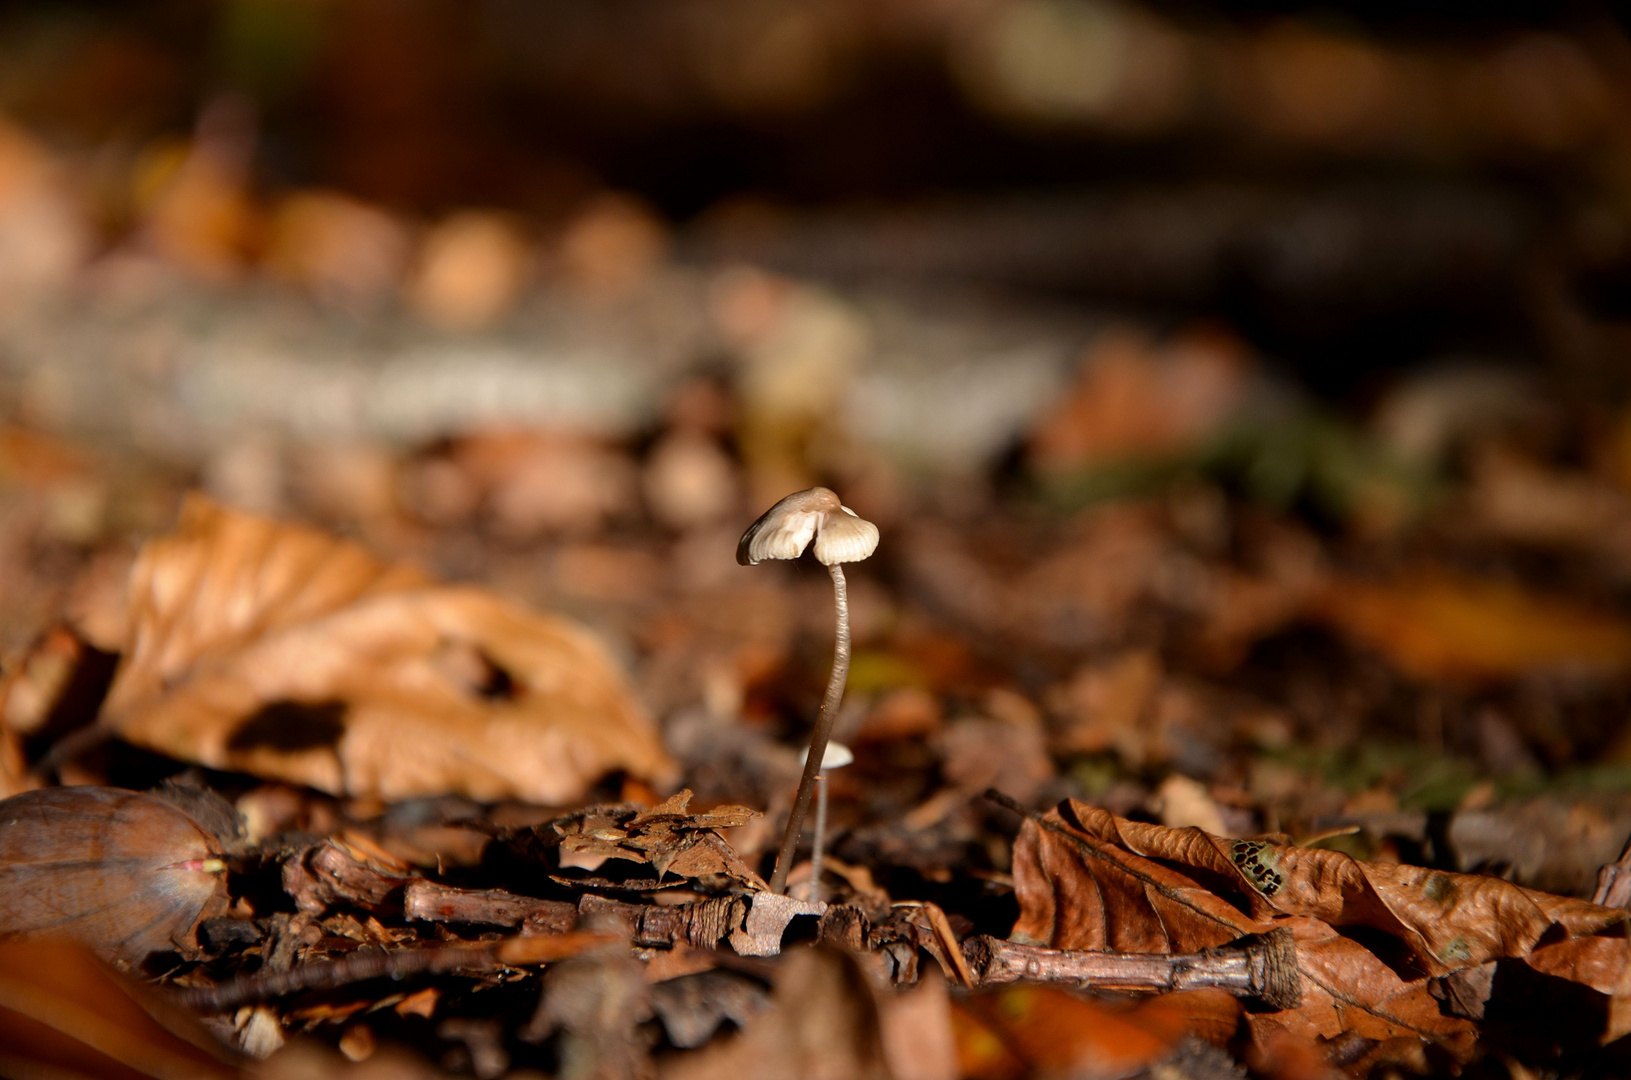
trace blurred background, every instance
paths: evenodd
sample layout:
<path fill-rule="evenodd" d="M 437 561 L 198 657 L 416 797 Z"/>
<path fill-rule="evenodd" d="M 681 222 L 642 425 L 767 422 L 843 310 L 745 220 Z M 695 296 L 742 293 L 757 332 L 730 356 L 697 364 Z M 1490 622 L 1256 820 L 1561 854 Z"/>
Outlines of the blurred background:
<path fill-rule="evenodd" d="M 1480 811 L 1499 795 L 1568 781 L 1604 793 L 1631 787 L 1631 411 L 1631 35 L 1609 4 L 1034 0 L 68 0 L 0 8 L 0 646 L 21 650 L 102 563 L 168 523 L 189 487 L 245 509 L 316 520 L 383 550 L 590 620 L 630 661 L 677 754 L 696 769 L 718 759 L 717 725 L 791 739 L 813 711 L 831 641 L 821 575 L 734 567 L 734 538 L 775 497 L 821 481 L 882 526 L 885 543 L 855 584 L 858 652 L 847 733 L 882 746 L 862 769 L 933 768 L 968 789 L 1012 725 L 1033 733 L 1002 781 L 1022 797 L 1081 792 L 1120 808 L 1237 829 L 1411 809 Z M 741 775 L 691 773 L 703 796 L 739 794 Z M 1597 848 L 1618 849 L 1623 821 L 1593 818 Z M 871 800 L 914 806 L 939 779 Z"/>

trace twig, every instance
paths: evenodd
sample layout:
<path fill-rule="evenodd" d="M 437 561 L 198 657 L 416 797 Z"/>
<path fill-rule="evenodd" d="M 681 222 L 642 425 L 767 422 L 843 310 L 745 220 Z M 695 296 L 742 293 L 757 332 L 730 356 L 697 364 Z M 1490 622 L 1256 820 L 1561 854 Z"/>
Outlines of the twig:
<path fill-rule="evenodd" d="M 996 788 L 988 788 L 982 793 L 982 797 L 995 804 L 1007 809 L 1023 818 L 1029 819 L 1037 816 L 1032 811 L 1017 800 Z"/>
<path fill-rule="evenodd" d="M 1255 997 L 1276 1010 L 1296 1008 L 1301 1004 L 1302 992 L 1291 931 L 1281 927 L 1237 944 L 1197 953 L 1176 955 L 1115 953 L 1077 950 L 1056 950 L 1010 942 L 983 934 L 966 940 L 962 949 L 981 986 L 1019 981 L 1065 982 L 1092 989 L 1163 992 L 1200 988 L 1221 988 L 1235 995 Z"/>
<path fill-rule="evenodd" d="M 633 944 L 638 947 L 670 947 L 679 944 L 708 949 L 716 948 L 741 926 L 750 906 L 747 899 L 739 896 L 711 897 L 680 905 L 631 904 L 587 894 L 579 901 L 579 916 L 601 913 L 615 915 L 627 924 Z"/>
<path fill-rule="evenodd" d="M 461 889 L 417 878 L 409 882 L 403 892 L 403 915 L 410 920 L 522 927 L 533 933 L 567 931 L 576 926 L 579 906 L 568 902 L 546 900 L 514 894 L 503 890 L 475 890 Z"/>
<path fill-rule="evenodd" d="M 236 977 L 216 986 L 188 988 L 177 994 L 177 1000 L 186 1007 L 202 1014 L 227 1013 L 241 1006 L 308 991 L 326 989 L 384 977 L 400 980 L 414 974 L 491 970 L 495 968 L 533 965 L 558 961 L 602 945 L 620 942 L 616 935 L 581 931 L 556 935 L 512 938 L 479 944 L 456 944 L 392 951 L 368 950 L 333 960 L 300 965 L 287 971 L 260 971 Z"/>

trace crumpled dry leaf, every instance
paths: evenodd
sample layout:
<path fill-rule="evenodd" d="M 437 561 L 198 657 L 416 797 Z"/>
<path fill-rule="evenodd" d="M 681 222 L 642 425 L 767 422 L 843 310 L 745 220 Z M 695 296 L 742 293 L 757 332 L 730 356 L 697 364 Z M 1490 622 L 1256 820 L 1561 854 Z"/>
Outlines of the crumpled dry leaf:
<path fill-rule="evenodd" d="M 75 939 L 101 956 L 134 966 L 156 951 L 195 952 L 197 923 L 222 912 L 227 904 L 220 838 L 169 801 L 147 794 L 110 788 L 72 787 L 34 790 L 0 802 L 0 938 L 56 936 Z"/>
<path fill-rule="evenodd" d="M 1543 946 L 1524 959 L 1527 966 L 1544 975 L 1554 976 L 1589 988 L 1607 999 L 1602 1010 L 1604 1017 L 1599 1039 L 1604 1044 L 1631 1033 L 1631 947 L 1625 938 L 1604 936 L 1573 939 Z M 1480 988 L 1483 996 L 1476 1003 L 1481 1010 L 1494 988 L 1494 971 Z"/>
<path fill-rule="evenodd" d="M 717 830 L 744 825 L 761 814 L 744 806 L 722 806 L 698 815 L 685 812 L 693 793 L 683 789 L 664 802 L 648 809 L 617 805 L 592 807 L 550 825 L 560 837 L 561 865 L 594 871 L 608 858 L 652 865 L 660 881 L 670 875 L 683 879 L 719 874 L 757 890 L 767 888 L 760 877 L 739 858 Z"/>
<path fill-rule="evenodd" d="M 276 276 L 310 290 L 320 300 L 363 313 L 388 298 L 402 277 L 411 251 L 411 236 L 406 225 L 385 211 L 338 192 L 311 189 L 285 197 L 271 219 L 264 264 Z"/>
<path fill-rule="evenodd" d="M 1596 561 L 1621 581 L 1631 567 L 1631 501 L 1622 487 L 1591 473 L 1549 468 L 1504 446 L 1482 446 L 1472 454 L 1470 485 L 1465 495 L 1466 519 L 1473 529 L 1504 541 L 1535 547 L 1553 548 Z"/>
<path fill-rule="evenodd" d="M 1298 1009 L 1251 1017 L 1259 1033 L 1273 1027 L 1330 1038 L 1349 1030 L 1378 1041 L 1409 1035 L 1463 1045 L 1473 1030 L 1466 1021 L 1441 1013 L 1428 980 L 1499 958 L 1528 956 L 1547 937 L 1585 938 L 1613 924 L 1622 916 L 1610 908 L 1529 890 L 1501 880 L 1395 864 L 1363 863 L 1337 852 L 1213 836 L 1195 828 L 1173 829 L 1119 819 L 1072 799 L 1040 819 L 1027 820 L 1015 848 L 1014 873 L 1021 912 L 1012 939 L 1057 948 L 1167 953 L 1196 952 L 1281 925 L 1293 930 L 1305 1003 Z"/>
<path fill-rule="evenodd" d="M 594 779 L 615 768 L 659 780 L 673 770 L 651 722 L 602 646 L 566 620 L 523 611 L 477 588 L 433 584 L 413 568 L 382 562 L 359 546 L 313 530 L 236 513 L 194 496 L 185 504 L 176 532 L 145 544 L 131 572 L 126 651 L 104 707 L 102 721 L 125 740 L 204 765 L 305 784 L 329 792 L 394 799 L 452 792 L 487 801 L 512 798 L 557 804 L 580 798 Z"/>

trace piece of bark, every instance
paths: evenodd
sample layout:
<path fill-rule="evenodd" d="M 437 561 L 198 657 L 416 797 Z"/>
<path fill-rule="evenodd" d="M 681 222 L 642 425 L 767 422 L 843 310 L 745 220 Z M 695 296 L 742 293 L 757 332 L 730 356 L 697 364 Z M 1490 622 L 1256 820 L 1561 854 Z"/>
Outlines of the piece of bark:
<path fill-rule="evenodd" d="M 1297 1008 L 1302 996 L 1291 932 L 1278 928 L 1240 945 L 1181 955 L 1119 953 L 1078 950 L 1057 950 L 1011 942 L 981 934 L 964 942 L 963 951 L 981 986 L 1017 981 L 1066 982 L 1092 989 L 1165 992 L 1201 988 L 1220 988 L 1239 996 L 1254 997 L 1275 1009 Z"/>
<path fill-rule="evenodd" d="M 738 954 L 744 956 L 771 956 L 780 954 L 782 937 L 793 918 L 803 915 L 821 916 L 828 906 L 824 903 L 799 901 L 782 894 L 767 892 L 753 893 L 750 907 L 740 929 L 732 931 L 729 942 Z"/>
<path fill-rule="evenodd" d="M 742 926 L 749 909 L 748 898 L 738 896 L 714 897 L 675 906 L 629 904 L 587 894 L 580 900 L 578 911 L 580 919 L 603 913 L 619 917 L 629 928 L 632 944 L 637 947 L 672 947 L 675 943 L 710 949 L 716 948 Z"/>
<path fill-rule="evenodd" d="M 302 911 L 320 914 L 336 903 L 362 908 L 373 914 L 399 915 L 402 911 L 402 890 L 414 875 L 390 873 L 356 854 L 340 843 L 330 840 L 314 848 L 291 857 L 284 865 L 283 886 Z"/>
<path fill-rule="evenodd" d="M 863 952 L 867 947 L 870 923 L 866 915 L 859 907 L 849 904 L 830 904 L 820 920 L 818 930 L 818 939 L 821 943 L 844 948 L 854 952 Z"/>
<path fill-rule="evenodd" d="M 419 921 L 465 923 L 522 928 L 523 933 L 565 932 L 574 928 L 578 915 L 577 905 L 562 901 L 553 901 L 517 895 L 503 890 L 475 890 L 461 889 L 425 880 L 415 880 L 407 883 L 403 893 L 403 911 L 406 918 Z"/>

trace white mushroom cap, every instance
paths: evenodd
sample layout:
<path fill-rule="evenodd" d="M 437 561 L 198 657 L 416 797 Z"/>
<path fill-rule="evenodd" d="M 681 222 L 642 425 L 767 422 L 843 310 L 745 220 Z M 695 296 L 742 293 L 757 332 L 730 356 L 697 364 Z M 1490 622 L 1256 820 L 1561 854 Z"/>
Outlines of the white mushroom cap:
<path fill-rule="evenodd" d="M 826 565 L 865 560 L 875 551 L 879 540 L 879 531 L 876 525 L 860 517 L 847 507 L 840 506 L 840 513 L 829 515 L 817 529 L 813 553 L 818 561 Z"/>
<path fill-rule="evenodd" d="M 853 752 L 845 745 L 836 741 L 829 740 L 823 753 L 821 766 L 822 770 L 841 768 L 850 764 L 854 761 Z M 807 762 L 810 748 L 806 747 L 801 753 L 799 759 L 801 767 Z"/>
<path fill-rule="evenodd" d="M 834 492 L 824 487 L 816 487 L 787 496 L 779 501 L 748 528 L 738 544 L 737 561 L 743 565 L 753 565 L 765 559 L 797 559 L 814 542 L 814 555 L 825 565 L 864 560 L 875 551 L 879 537 L 878 528 L 843 506 Z"/>

